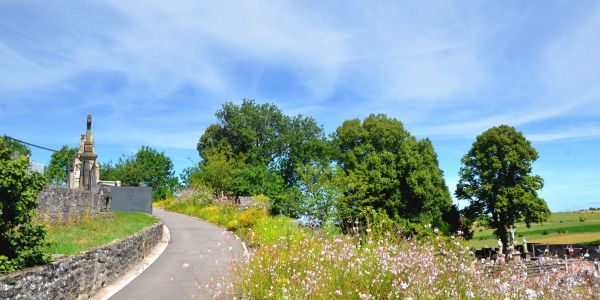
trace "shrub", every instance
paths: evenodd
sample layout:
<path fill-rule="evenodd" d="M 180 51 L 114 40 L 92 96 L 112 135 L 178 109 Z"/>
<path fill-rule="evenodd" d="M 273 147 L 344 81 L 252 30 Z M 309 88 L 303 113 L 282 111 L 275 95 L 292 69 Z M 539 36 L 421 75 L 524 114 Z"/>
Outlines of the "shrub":
<path fill-rule="evenodd" d="M 584 217 L 580 215 L 579 217 L 579 221 L 582 222 L 583 222 L 587 219 L 585 218 Z"/>
<path fill-rule="evenodd" d="M 251 227 L 257 222 L 267 217 L 267 215 L 265 211 L 260 209 L 252 208 L 251 208 L 241 212 L 236 218 L 237 222 L 239 223 L 239 227 Z"/>
<path fill-rule="evenodd" d="M 227 223 L 225 226 L 228 230 L 237 230 L 239 227 L 239 222 L 236 220 L 232 220 L 228 222 Z"/>
<path fill-rule="evenodd" d="M 44 182 L 43 176 L 29 170 L 29 157 L 25 155 L 15 157 L 15 147 L 0 137 L 0 274 L 31 266 L 48 262 L 49 258 L 43 251 L 46 245 L 44 241 L 45 235 L 45 230 L 44 226 L 33 224 L 37 202 L 36 197 L 39 191 L 43 188 Z"/>

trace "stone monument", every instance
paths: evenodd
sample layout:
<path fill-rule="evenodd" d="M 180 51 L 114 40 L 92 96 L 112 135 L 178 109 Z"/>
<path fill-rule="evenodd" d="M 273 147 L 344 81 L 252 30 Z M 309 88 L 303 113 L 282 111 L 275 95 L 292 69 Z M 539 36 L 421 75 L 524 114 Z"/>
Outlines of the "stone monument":
<path fill-rule="evenodd" d="M 97 155 L 94 150 L 94 137 L 91 131 L 92 118 L 90 114 L 87 117 L 87 128 L 85 134 L 81 135 L 79 151 L 75 155 L 74 161 L 69 170 L 69 187 L 72 189 L 91 190 L 97 187 L 99 180 L 99 166 L 97 162 Z"/>

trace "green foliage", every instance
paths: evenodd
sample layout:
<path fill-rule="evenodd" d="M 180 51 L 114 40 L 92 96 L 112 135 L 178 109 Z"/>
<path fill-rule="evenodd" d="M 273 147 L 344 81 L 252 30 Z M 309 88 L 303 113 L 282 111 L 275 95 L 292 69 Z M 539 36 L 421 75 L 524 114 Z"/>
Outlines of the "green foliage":
<path fill-rule="evenodd" d="M 234 158 L 231 145 L 223 141 L 204 150 L 203 161 L 200 166 L 200 172 L 199 177 L 204 184 L 212 188 L 215 193 L 222 196 L 226 193 L 233 192 L 234 172 L 238 163 Z"/>
<path fill-rule="evenodd" d="M 243 211 L 237 215 L 235 219 L 238 226 L 238 227 L 242 227 L 247 228 L 251 227 L 257 222 L 267 217 L 267 213 L 263 210 L 258 209 L 254 208 L 250 208 Z"/>
<path fill-rule="evenodd" d="M 382 209 L 391 217 L 397 219 L 405 219 L 423 224 L 431 223 L 440 228 L 449 228 L 442 216 L 451 208 L 452 201 L 442 176 L 434 149 L 429 140 L 418 140 L 407 132 L 400 121 L 382 114 L 376 115 L 371 114 L 362 122 L 357 119 L 345 121 L 337 130 L 333 140 L 338 149 L 337 161 L 344 172 L 347 188 L 344 196 L 340 199 L 338 207 L 341 218 L 346 222 L 356 219 L 361 209 L 369 207 L 378 210 Z"/>
<path fill-rule="evenodd" d="M 29 170 L 30 163 L 28 155 L 14 156 L 15 151 L 21 151 L 20 147 L 13 147 L 11 143 L 5 143 L 4 138 L 0 138 L 0 273 L 3 273 L 47 262 L 49 258 L 43 253 L 44 245 L 45 227 L 32 223 L 37 203 L 36 196 L 43 187 L 45 183 L 43 176 Z"/>
<path fill-rule="evenodd" d="M 67 180 L 68 169 L 73 162 L 75 155 L 77 152 L 77 148 L 69 147 L 67 145 L 63 145 L 59 151 L 52 154 L 50 162 L 48 167 L 45 171 L 44 175 L 47 179 L 50 184 L 59 185 L 66 184 Z"/>
<path fill-rule="evenodd" d="M 24 145 L 17 141 L 5 136 L 0 136 L 0 140 L 2 143 L 4 147 L 12 149 L 12 154 L 10 155 L 17 156 L 28 156 L 30 155 L 30 151 L 27 146 Z"/>
<path fill-rule="evenodd" d="M 331 148 L 321 127 L 311 118 L 307 118 L 300 115 L 292 117 L 284 115 L 274 104 L 258 104 L 253 101 L 244 99 L 241 105 L 226 103 L 216 114 L 218 122 L 209 126 L 199 140 L 197 148 L 202 160 L 200 168 L 200 176 L 205 185 L 213 189 L 216 195 L 225 195 L 246 196 L 263 194 L 273 199 L 273 211 L 290 215 L 297 215 L 298 203 L 289 195 L 296 186 L 299 179 L 297 168 L 302 165 L 318 161 L 329 162 Z"/>
<path fill-rule="evenodd" d="M 183 169 L 181 174 L 180 175 L 180 182 L 183 188 L 191 188 L 200 183 L 200 170 L 198 166 L 192 166 Z"/>
<path fill-rule="evenodd" d="M 110 163 L 101 165 L 101 178 L 104 180 L 119 180 L 125 185 L 136 186 L 143 182 L 153 189 L 153 200 L 161 200 L 171 196 L 178 186 L 178 181 L 173 169 L 173 164 L 170 158 L 163 153 L 165 152 L 159 152 L 147 146 L 143 146 L 136 154 L 129 157 L 122 157 L 114 166 Z"/>
<path fill-rule="evenodd" d="M 297 172 L 299 179 L 298 183 L 298 188 L 294 196 L 300 198 L 299 202 L 299 210 L 300 214 L 311 222 L 315 222 L 318 226 L 329 222 L 337 225 L 338 219 L 336 207 L 337 201 L 343 194 L 344 190 L 342 176 L 342 172 L 335 166 L 325 166 L 318 164 L 308 164 L 298 167 Z"/>
<path fill-rule="evenodd" d="M 539 176 L 531 174 L 532 164 L 538 157 L 538 153 L 524 136 L 513 127 L 502 125 L 487 130 L 477 137 L 471 149 L 462 159 L 462 166 L 459 173 L 460 180 L 457 186 L 456 195 L 459 199 L 469 200 L 470 204 L 465 210 L 466 216 L 472 220 L 481 215 L 491 215 L 491 226 L 496 230 L 496 234 L 507 246 L 507 227 L 513 225 L 522 219 L 528 226 L 532 223 L 539 222 L 546 220 L 550 214 L 546 202 L 537 196 L 537 191 L 543 187 L 543 179 Z"/>

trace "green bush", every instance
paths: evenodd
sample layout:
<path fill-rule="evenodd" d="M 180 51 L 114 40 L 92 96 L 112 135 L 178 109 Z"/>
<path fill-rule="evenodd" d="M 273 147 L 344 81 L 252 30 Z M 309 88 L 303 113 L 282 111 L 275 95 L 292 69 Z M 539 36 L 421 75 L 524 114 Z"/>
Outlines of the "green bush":
<path fill-rule="evenodd" d="M 267 217 L 266 211 L 254 208 L 252 208 L 243 211 L 237 215 L 235 219 L 236 219 L 239 225 L 239 227 L 251 227 L 257 222 Z"/>
<path fill-rule="evenodd" d="M 0 137 L 0 274 L 48 262 L 50 258 L 44 254 L 45 241 L 45 230 L 44 226 L 33 224 L 37 202 L 36 197 L 38 193 L 44 186 L 44 179 L 42 175 L 29 170 L 30 163 L 28 155 L 15 155 L 15 147 Z"/>

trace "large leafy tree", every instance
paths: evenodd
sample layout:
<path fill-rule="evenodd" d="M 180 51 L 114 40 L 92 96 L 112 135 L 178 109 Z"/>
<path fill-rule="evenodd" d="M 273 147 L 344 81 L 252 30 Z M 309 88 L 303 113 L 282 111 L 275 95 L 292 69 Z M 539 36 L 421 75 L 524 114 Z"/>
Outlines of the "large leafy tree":
<path fill-rule="evenodd" d="M 296 188 L 299 177 L 296 169 L 302 165 L 316 161 L 328 161 L 331 149 L 323 130 L 314 120 L 300 115 L 291 117 L 283 114 L 274 104 L 258 104 L 254 101 L 244 99 L 241 104 L 227 103 L 216 113 L 218 122 L 209 126 L 199 140 L 197 149 L 202 159 L 200 169 L 206 184 L 218 193 L 238 195 L 254 195 L 258 193 L 265 194 L 275 200 L 273 207 L 277 212 L 292 214 L 297 204 L 290 202 L 288 197 L 290 190 Z"/>
<path fill-rule="evenodd" d="M 337 160 L 346 177 L 347 190 L 339 203 L 339 213 L 343 220 L 348 221 L 358 217 L 358 213 L 366 209 L 383 210 L 392 218 L 422 223 L 431 223 L 447 231 L 451 230 L 443 219 L 443 215 L 452 208 L 452 201 L 437 160 L 436 154 L 430 141 L 426 139 L 418 140 L 407 132 L 400 121 L 382 114 L 371 114 L 362 122 L 357 119 L 345 121 L 337 130 L 334 136 L 334 141 L 338 149 Z"/>
<path fill-rule="evenodd" d="M 49 165 L 44 174 L 50 184 L 59 185 L 67 183 L 67 174 L 69 166 L 72 164 L 76 153 L 77 153 L 77 148 L 68 147 L 67 145 L 63 145 L 59 151 L 52 154 L 51 159 Z"/>
<path fill-rule="evenodd" d="M 101 166 L 101 178 L 104 180 L 119 180 L 126 185 L 137 185 L 143 182 L 153 189 L 152 195 L 154 200 L 160 200 L 170 196 L 179 184 L 174 172 L 172 160 L 162 152 L 159 152 L 154 149 L 147 146 L 142 146 L 140 150 L 134 155 L 127 157 L 123 157 L 113 166 L 110 162 Z"/>
<path fill-rule="evenodd" d="M 462 166 L 459 173 L 460 178 L 456 191 L 457 198 L 467 200 L 471 203 L 465 208 L 466 216 L 471 219 L 484 215 L 491 215 L 491 225 L 495 230 L 496 235 L 507 245 L 507 228 L 516 222 L 522 220 L 529 226 L 531 223 L 546 220 L 550 213 L 545 201 L 536 194 L 543 186 L 543 180 L 540 176 L 532 175 L 532 164 L 538 157 L 538 153 L 524 136 L 513 127 L 502 125 L 487 130 L 477 137 L 470 150 L 462 159 Z"/>
<path fill-rule="evenodd" d="M 44 187 L 44 178 L 39 174 L 29 170 L 30 164 L 29 157 L 20 145 L 15 145 L 0 136 L 0 273 L 3 273 L 47 262 L 49 258 L 43 253 L 44 245 L 45 230 L 43 226 L 32 223 L 37 205 L 36 195 Z"/>

